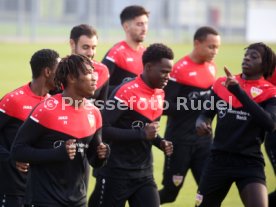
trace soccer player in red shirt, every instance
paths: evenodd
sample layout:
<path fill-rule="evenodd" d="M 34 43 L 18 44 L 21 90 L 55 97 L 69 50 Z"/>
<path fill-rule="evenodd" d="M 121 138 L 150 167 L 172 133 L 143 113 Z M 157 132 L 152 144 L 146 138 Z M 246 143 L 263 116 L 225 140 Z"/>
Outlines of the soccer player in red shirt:
<path fill-rule="evenodd" d="M 96 185 L 93 193 L 89 201 L 89 206 L 94 207 L 124 207 L 127 201 L 131 207 L 159 207 L 160 203 L 157 188 L 153 176 L 153 163 L 151 150 L 152 144 L 164 151 L 167 156 L 171 155 L 173 150 L 172 143 L 162 138 L 158 135 L 159 127 L 159 121 L 162 115 L 164 99 L 164 93 L 163 89 L 167 84 L 173 63 L 173 53 L 171 49 L 162 44 L 152 44 L 147 48 L 142 57 L 144 68 L 143 73 L 132 80 L 123 84 L 114 91 L 107 102 L 108 104 L 103 112 L 104 121 L 103 134 L 103 139 L 111 145 L 111 153 L 106 166 L 96 171 L 97 179 Z"/>
<path fill-rule="evenodd" d="M 101 138 L 102 120 L 100 111 L 89 101 L 85 97 L 92 94 L 96 89 L 96 78 L 93 74 L 93 66 L 90 60 L 86 56 L 76 55 L 72 55 L 62 59 L 58 66 L 55 79 L 57 84 L 62 84 L 64 87 L 62 94 L 57 94 L 40 103 L 32 112 L 18 132 L 12 150 L 12 156 L 17 160 L 23 162 L 29 162 L 31 174 L 29 175 L 27 184 L 26 203 L 31 206 L 61 206 L 82 207 L 86 207 L 86 197 L 87 193 L 86 178 L 87 174 L 85 169 L 87 161 L 94 167 L 99 167 L 104 165 L 109 152 L 108 146 L 102 143 Z"/>
<path fill-rule="evenodd" d="M 268 200 L 264 167 L 264 159 L 261 150 L 261 145 L 264 140 L 266 131 L 271 132 L 275 131 L 276 127 L 276 87 L 272 84 L 265 80 L 272 75 L 275 69 L 276 59 L 274 52 L 266 45 L 262 43 L 253 43 L 247 47 L 242 63 L 242 73 L 234 76 L 225 68 L 226 77 L 219 78 L 214 85 L 209 101 L 213 102 L 212 106 L 204 110 L 197 120 L 196 125 L 197 130 L 200 135 L 212 133 L 211 123 L 215 115 L 217 115 L 217 121 L 212 149 L 201 178 L 196 199 L 196 205 L 202 207 L 219 207 L 227 194 L 233 182 L 235 182 L 244 206 L 249 207 L 268 207 Z"/>
<path fill-rule="evenodd" d="M 170 75 L 170 79 L 168 84 L 165 88 L 165 98 L 169 103 L 168 107 L 163 113 L 168 116 L 165 134 L 166 139 L 173 142 L 174 146 L 174 153 L 169 157 L 165 157 L 162 183 L 163 187 L 159 192 L 161 204 L 171 202 L 175 200 L 184 182 L 187 173 L 190 168 L 197 185 L 199 183 L 200 177 L 203 170 L 206 159 L 209 155 L 212 136 L 208 135 L 203 139 L 196 134 L 195 125 L 196 120 L 200 113 L 204 101 L 209 94 L 216 77 L 216 66 L 214 62 L 214 58 L 218 52 L 220 44 L 220 36 L 216 30 L 207 26 L 198 28 L 194 35 L 194 47 L 191 53 L 184 56 L 175 64 Z M 185 105 L 181 105 L 184 101 Z"/>
<path fill-rule="evenodd" d="M 32 81 L 7 94 L 1 99 L 0 104 L 0 184 L 0 206 L 11 207 L 23 207 L 23 199 L 25 194 L 27 173 L 30 164 L 26 163 L 18 162 L 11 157 L 11 147 L 18 129 L 27 118 L 36 105 L 46 98 L 50 97 L 48 92 L 55 87 L 54 78 L 59 59 L 59 55 L 56 51 L 49 49 L 43 49 L 34 53 L 31 58 L 30 62 L 32 73 Z"/>
<path fill-rule="evenodd" d="M 122 82 L 141 74 L 143 69 L 142 60 L 142 55 L 145 49 L 142 44 L 146 36 L 148 29 L 148 21 L 149 13 L 144 7 L 136 5 L 132 5 L 127 7 L 123 9 L 120 15 L 121 24 L 124 30 L 125 34 L 125 40 L 119 42 L 114 45 L 107 53 L 101 62 L 108 67 L 110 73 L 109 88 L 109 95 L 114 88 L 122 83 Z"/>

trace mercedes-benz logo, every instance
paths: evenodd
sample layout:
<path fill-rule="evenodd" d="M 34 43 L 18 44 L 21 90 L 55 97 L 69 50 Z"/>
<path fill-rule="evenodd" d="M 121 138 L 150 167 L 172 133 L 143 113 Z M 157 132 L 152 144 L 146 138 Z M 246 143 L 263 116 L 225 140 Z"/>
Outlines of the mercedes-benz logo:
<path fill-rule="evenodd" d="M 227 108 L 222 108 L 224 109 L 220 109 L 218 115 L 220 119 L 224 117 L 225 117 L 227 110 Z"/>
<path fill-rule="evenodd" d="M 188 96 L 189 100 L 194 100 L 199 98 L 200 94 L 198 92 L 194 91 L 193 91 L 189 93 Z"/>
<path fill-rule="evenodd" d="M 58 140 L 53 143 L 53 148 L 57 148 L 61 147 L 61 145 L 65 142 L 62 140 Z"/>
<path fill-rule="evenodd" d="M 124 83 L 128 82 L 133 78 L 129 77 L 125 77 L 122 81 L 122 83 Z"/>
<path fill-rule="evenodd" d="M 132 129 L 143 129 L 145 125 L 144 124 L 142 121 L 137 120 L 137 121 L 132 122 L 132 126 L 131 124 Z"/>

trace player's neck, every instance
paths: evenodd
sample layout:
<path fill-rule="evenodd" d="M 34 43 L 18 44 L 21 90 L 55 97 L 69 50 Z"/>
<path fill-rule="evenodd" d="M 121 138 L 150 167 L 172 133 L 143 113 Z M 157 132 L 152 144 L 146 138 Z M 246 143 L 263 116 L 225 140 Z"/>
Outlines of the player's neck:
<path fill-rule="evenodd" d="M 189 55 L 190 59 L 195 63 L 199 64 L 203 64 L 205 61 L 200 58 L 193 50 Z"/>
<path fill-rule="evenodd" d="M 140 48 L 141 46 L 142 48 L 142 42 L 135 42 L 129 39 L 126 39 L 125 41 L 128 45 L 128 46 L 134 50 L 138 51 Z"/>
<path fill-rule="evenodd" d="M 32 80 L 30 84 L 31 91 L 38 96 L 46 96 L 46 95 L 49 91 L 49 89 L 44 85 L 46 84 L 42 84 L 41 81 L 37 80 Z"/>
<path fill-rule="evenodd" d="M 64 90 L 62 94 L 62 97 L 66 105 L 71 105 L 71 106 L 79 108 L 83 106 L 84 104 L 84 97 L 80 96 L 74 92 L 73 92 L 69 89 L 68 88 Z"/>
<path fill-rule="evenodd" d="M 261 74 L 251 75 L 247 75 L 243 73 L 242 73 L 241 77 L 243 78 L 241 79 L 248 80 L 258 80 L 264 76 Z"/>
<path fill-rule="evenodd" d="M 155 88 L 151 85 L 151 84 L 147 76 L 143 74 L 142 73 L 141 78 L 147 86 L 153 89 Z"/>

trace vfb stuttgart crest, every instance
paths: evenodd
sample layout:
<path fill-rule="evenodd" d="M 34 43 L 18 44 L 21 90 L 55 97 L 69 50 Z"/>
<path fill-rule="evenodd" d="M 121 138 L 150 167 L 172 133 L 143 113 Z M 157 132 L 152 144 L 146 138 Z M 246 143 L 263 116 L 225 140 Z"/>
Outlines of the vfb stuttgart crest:
<path fill-rule="evenodd" d="M 92 114 L 88 114 L 87 116 L 89 123 L 90 127 L 92 128 L 95 124 L 95 116 Z"/>
<path fill-rule="evenodd" d="M 173 175 L 172 180 L 175 186 L 178 187 L 183 181 L 183 176 L 179 175 Z"/>

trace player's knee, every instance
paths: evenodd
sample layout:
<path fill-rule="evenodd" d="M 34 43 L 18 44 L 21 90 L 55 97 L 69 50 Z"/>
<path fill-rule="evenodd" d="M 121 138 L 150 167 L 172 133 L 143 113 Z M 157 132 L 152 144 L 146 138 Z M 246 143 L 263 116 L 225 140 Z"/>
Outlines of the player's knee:
<path fill-rule="evenodd" d="M 176 200 L 179 190 L 178 188 L 163 188 L 163 189 L 159 191 L 160 201 L 161 204 L 165 203 L 174 202 Z"/>

